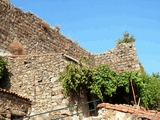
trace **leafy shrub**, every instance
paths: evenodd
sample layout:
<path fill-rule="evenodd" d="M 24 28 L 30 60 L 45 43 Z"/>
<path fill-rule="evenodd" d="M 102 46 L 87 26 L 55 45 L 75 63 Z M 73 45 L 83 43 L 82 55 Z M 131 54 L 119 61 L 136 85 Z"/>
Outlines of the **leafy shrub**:
<path fill-rule="evenodd" d="M 79 95 L 81 90 L 88 91 L 89 89 L 90 93 L 90 94 L 94 94 L 104 102 L 106 98 L 111 100 L 112 103 L 115 99 L 118 99 L 118 101 L 122 101 L 124 103 L 128 102 L 127 103 L 131 104 L 131 101 L 133 101 L 132 91 L 131 87 L 130 80 L 132 80 L 133 85 L 137 101 L 140 97 L 141 99 L 141 103 L 145 108 L 149 108 L 153 109 L 157 108 L 160 102 L 160 89 L 159 87 L 160 83 L 160 79 L 158 79 L 154 76 L 150 76 L 143 72 L 140 75 L 138 71 L 133 72 L 127 71 L 123 73 L 116 73 L 116 72 L 109 69 L 108 65 L 103 65 L 95 67 L 86 67 L 81 61 L 79 64 L 69 63 L 67 67 L 65 69 L 60 75 L 59 81 L 62 81 L 63 88 L 65 93 L 68 95 L 74 94 Z M 121 90 L 120 92 L 118 91 Z M 108 99 L 107 102 L 109 101 Z"/>
<path fill-rule="evenodd" d="M 89 68 L 84 66 L 83 64 L 82 66 L 82 62 L 87 62 L 88 58 L 87 60 L 86 57 L 82 57 L 78 65 L 72 62 L 69 63 L 66 67 L 64 71 L 60 73 L 59 81 L 63 81 L 62 84 L 62 85 L 64 89 L 64 93 L 67 93 L 65 94 L 70 95 L 70 93 L 74 93 L 78 94 L 80 93 L 80 89 L 84 89 L 89 86 L 93 82 L 91 81 L 92 79 L 92 69 Z"/>
<path fill-rule="evenodd" d="M 152 76 L 160 80 L 160 73 L 158 72 L 156 73 L 152 73 Z"/>
<path fill-rule="evenodd" d="M 126 31 L 125 33 L 124 31 L 123 38 L 119 39 L 118 39 L 116 43 L 118 44 L 122 43 L 126 43 L 135 42 L 136 40 L 132 34 L 130 37 L 130 33 Z"/>

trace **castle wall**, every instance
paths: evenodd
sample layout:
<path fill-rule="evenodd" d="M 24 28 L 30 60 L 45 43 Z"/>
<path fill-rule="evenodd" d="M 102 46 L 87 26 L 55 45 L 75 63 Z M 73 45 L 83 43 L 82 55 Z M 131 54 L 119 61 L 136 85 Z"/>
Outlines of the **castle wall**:
<path fill-rule="evenodd" d="M 15 40 L 19 41 L 21 43 L 27 54 L 31 54 L 54 53 L 61 53 L 69 55 L 76 59 L 80 59 L 80 56 L 85 56 L 83 55 L 90 57 L 90 53 L 81 47 L 71 40 L 65 37 L 65 36 L 58 32 L 58 27 L 57 29 L 52 27 L 45 22 L 41 19 L 33 14 L 29 12 L 24 12 L 20 9 L 15 7 L 9 3 L 2 0 L 0 0 L 0 47 L 2 47 L 6 50 L 8 50 L 11 43 Z M 16 44 L 15 47 L 17 47 Z"/>
<path fill-rule="evenodd" d="M 13 55 L 8 51 L 7 51 L 2 48 L 0 48 L 0 56 L 6 56 Z"/>
<path fill-rule="evenodd" d="M 65 54 L 77 60 L 82 56 L 86 56 L 90 58 L 92 66 L 96 66 L 104 64 L 109 64 L 111 69 L 119 72 L 123 72 L 127 70 L 131 70 L 132 71 L 140 69 L 138 58 L 136 51 L 136 49 L 132 43 L 123 43 L 116 46 L 113 50 L 109 50 L 108 52 L 99 54 L 92 54 L 87 51 L 75 43 L 71 40 L 60 34 L 58 29 L 53 28 L 41 19 L 29 12 L 25 13 L 21 10 L 15 7 L 9 3 L 2 0 L 0 0 L 0 56 L 4 56 L 4 57 L 8 62 L 8 69 L 11 74 L 10 81 L 11 84 L 10 91 L 16 92 L 18 94 L 31 99 L 33 103 L 32 106 L 32 114 L 55 109 L 67 106 L 71 104 L 75 104 L 73 100 L 72 101 L 64 95 L 62 91 L 62 87 L 61 83 L 56 81 L 58 77 L 58 73 L 63 70 L 68 61 L 62 54 Z M 6 55 L 10 55 L 15 53 L 15 49 L 17 54 L 22 53 L 22 52 L 18 50 L 23 50 L 27 55 L 15 56 L 5 56 Z M 84 99 L 81 101 L 86 101 L 86 97 L 80 99 Z M 62 111 L 65 113 L 69 113 L 68 109 L 67 111 Z M 12 43 L 16 40 L 14 47 Z M 18 47 L 22 47 L 21 49 Z"/>
<path fill-rule="evenodd" d="M 45 111 L 55 109 L 55 107 L 59 105 L 60 106 L 63 106 L 63 104 L 61 105 L 62 101 L 63 98 L 64 100 L 64 96 L 62 93 L 62 87 L 61 83 L 57 82 L 56 81 L 59 72 L 62 70 L 66 63 L 67 62 L 63 59 L 61 54 L 57 55 L 46 55 L 42 56 L 38 55 L 30 56 L 23 56 L 14 58 L 10 57 L 6 57 L 5 59 L 7 59 L 8 63 L 9 72 L 13 73 L 12 74 L 10 80 L 11 86 L 10 91 L 12 91 L 20 95 L 31 99 L 32 103 L 33 103 L 32 108 L 32 112 L 35 113 L 39 113 L 45 110 Z"/>
<path fill-rule="evenodd" d="M 95 55 L 94 56 L 95 64 L 96 66 L 104 64 L 109 64 L 109 68 L 112 70 L 119 72 L 119 73 L 124 72 L 128 70 L 132 71 L 139 70 L 140 68 L 138 59 L 138 55 L 137 55 L 135 46 L 131 43 L 124 43 L 117 45 L 113 50 L 109 50 L 108 52 Z"/>
<path fill-rule="evenodd" d="M 87 56 L 91 61 L 91 65 L 93 65 L 110 64 L 110 68 L 118 72 L 123 72 L 127 70 L 129 70 L 133 71 L 139 69 L 139 64 L 137 55 L 135 47 L 131 43 L 121 44 L 117 46 L 112 50 L 107 51 L 109 52 L 94 55 L 90 53 L 81 47 L 79 46 L 71 40 L 67 38 L 63 35 L 58 32 L 58 28 L 53 28 L 41 19 L 29 12 L 25 13 L 21 10 L 15 7 L 9 3 L 2 0 L 0 0 L 0 7 L 1 5 L 0 14 L 0 34 L 0 48 L 4 50 L 8 51 L 13 54 L 15 53 L 34 54 L 60 53 L 68 55 L 75 59 L 80 60 L 78 59 L 82 56 Z M 20 49 L 17 48 L 20 47 L 24 47 Z M 14 42 L 14 47 L 13 46 L 12 42 Z M 9 46 L 12 44 L 12 47 Z M 15 40 L 18 42 L 15 42 Z M 17 50 L 17 52 L 14 51 Z"/>
<path fill-rule="evenodd" d="M 8 67 L 10 74 L 11 72 L 10 80 L 11 88 L 10 86 L 10 91 L 12 91 L 24 97 L 25 97 L 29 98 L 32 102 L 32 109 L 31 114 L 41 113 L 44 112 L 69 106 L 76 104 L 76 98 L 70 98 L 64 95 L 63 93 L 62 86 L 61 82 L 56 81 L 59 75 L 59 72 L 63 71 L 64 67 L 67 65 L 68 61 L 62 54 L 48 54 L 42 55 L 34 55 L 10 56 L 6 57 L 8 56 L 3 57 L 8 61 Z M 66 110 L 58 111 L 58 113 L 53 114 L 58 116 L 62 114 L 70 114 L 70 112 L 74 112 L 67 109 Z M 82 95 L 81 101 L 85 102 L 86 100 L 87 102 L 87 97 Z M 86 105 L 81 107 L 83 110 L 87 110 L 88 108 Z"/>

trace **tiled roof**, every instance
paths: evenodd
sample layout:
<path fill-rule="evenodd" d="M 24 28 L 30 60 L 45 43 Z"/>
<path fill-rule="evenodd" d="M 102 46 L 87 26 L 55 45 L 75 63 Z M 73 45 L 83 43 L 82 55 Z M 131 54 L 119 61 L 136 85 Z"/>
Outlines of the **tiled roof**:
<path fill-rule="evenodd" d="M 99 103 L 97 107 L 100 108 L 104 108 L 118 111 L 127 113 L 134 114 L 141 116 L 142 116 L 151 120 L 160 120 L 160 112 L 155 111 L 151 110 L 147 110 L 133 107 L 134 106 L 124 105 L 111 104 L 107 103 L 101 103 L 100 105 Z"/>
<path fill-rule="evenodd" d="M 19 95 L 14 92 L 8 91 L 4 89 L 0 88 L 0 92 L 1 92 L 13 95 L 20 98 L 25 100 L 29 102 L 31 102 L 31 100 L 29 98 L 23 97 Z"/>

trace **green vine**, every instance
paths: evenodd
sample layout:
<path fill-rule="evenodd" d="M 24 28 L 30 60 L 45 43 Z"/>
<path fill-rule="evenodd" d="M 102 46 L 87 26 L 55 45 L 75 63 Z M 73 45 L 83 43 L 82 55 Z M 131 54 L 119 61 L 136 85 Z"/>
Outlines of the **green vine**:
<path fill-rule="evenodd" d="M 7 61 L 5 60 L 0 56 L 0 88 L 9 89 L 10 85 L 9 78 L 9 73 L 7 67 Z"/>
<path fill-rule="evenodd" d="M 86 57 L 82 57 L 79 63 L 80 64 L 76 64 L 72 62 L 71 62 L 67 65 L 64 71 L 60 73 L 59 81 L 63 81 L 62 84 L 64 91 L 65 94 L 70 95 L 70 93 L 74 93 L 79 94 L 81 89 L 88 87 L 89 87 L 92 82 L 93 81 L 88 81 L 92 79 L 92 69 L 89 68 L 83 65 L 82 62 L 87 64 L 88 60 Z"/>
<path fill-rule="evenodd" d="M 0 55 L 0 79 L 2 79 L 2 78 L 5 73 L 7 68 L 6 69 L 7 63 Z"/>
<path fill-rule="evenodd" d="M 90 93 L 94 94 L 103 101 L 105 96 L 109 96 L 111 98 L 119 93 L 117 93 L 119 88 L 124 88 L 126 93 L 127 93 L 128 97 L 132 96 L 132 101 L 133 99 L 132 92 L 130 84 L 130 80 L 132 79 L 134 90 L 135 88 L 136 99 L 137 101 L 140 97 L 141 99 L 141 103 L 144 107 L 149 108 L 157 108 L 160 102 L 160 90 L 158 86 L 160 85 L 160 80 L 155 77 L 147 75 L 146 73 L 139 74 L 139 71 L 132 72 L 128 71 L 123 73 L 116 73 L 116 72 L 109 69 L 108 65 L 103 65 L 95 67 L 88 67 L 84 64 L 88 62 L 88 60 L 86 57 L 83 57 L 78 64 L 71 62 L 67 65 L 64 71 L 60 73 L 59 81 L 62 81 L 63 89 L 64 89 L 64 93 L 68 95 L 75 94 L 79 96 L 81 90 L 85 90 L 84 91 L 88 90 L 91 92 Z"/>

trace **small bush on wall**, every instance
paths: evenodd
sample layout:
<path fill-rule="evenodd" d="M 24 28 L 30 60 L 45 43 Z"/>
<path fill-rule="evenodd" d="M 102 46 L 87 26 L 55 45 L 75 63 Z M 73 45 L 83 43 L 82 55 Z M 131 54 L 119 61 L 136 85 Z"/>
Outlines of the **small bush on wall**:
<path fill-rule="evenodd" d="M 60 25 L 56 25 L 55 28 L 58 33 L 60 30 Z"/>
<path fill-rule="evenodd" d="M 130 33 L 126 31 L 125 33 L 124 31 L 123 38 L 119 39 L 118 39 L 116 43 L 118 44 L 123 43 L 129 43 L 137 41 L 136 40 L 134 36 L 132 34 L 130 37 Z"/>
<path fill-rule="evenodd" d="M 21 43 L 17 40 L 13 40 L 13 42 L 9 45 L 8 50 L 9 51 L 13 54 L 16 55 L 25 55 L 26 53 Z"/>
<path fill-rule="evenodd" d="M 45 31 L 49 31 L 50 26 L 45 22 L 43 20 L 41 23 L 43 28 Z"/>

